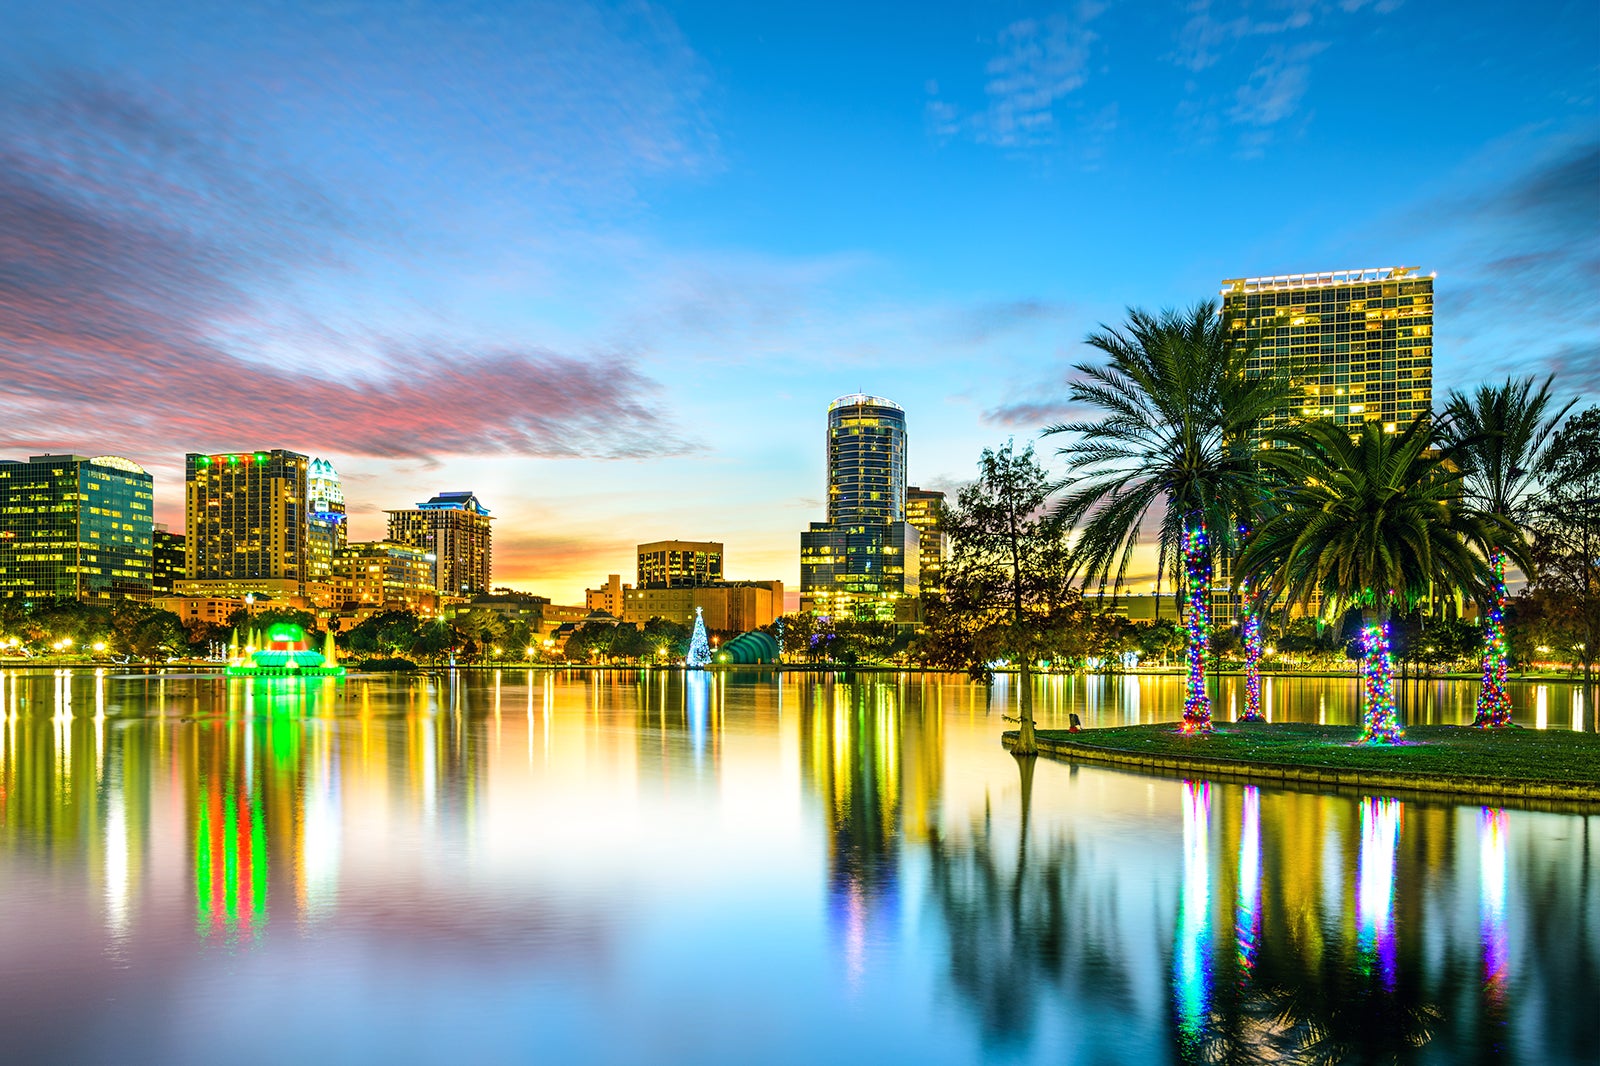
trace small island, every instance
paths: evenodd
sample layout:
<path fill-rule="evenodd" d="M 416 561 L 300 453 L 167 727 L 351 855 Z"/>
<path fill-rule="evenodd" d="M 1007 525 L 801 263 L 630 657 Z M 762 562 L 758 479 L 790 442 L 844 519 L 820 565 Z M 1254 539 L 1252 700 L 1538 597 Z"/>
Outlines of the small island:
<path fill-rule="evenodd" d="M 1357 744 L 1361 727 L 1234 722 L 1218 725 L 1215 732 L 1201 736 L 1183 734 L 1178 723 L 1103 728 L 1079 731 L 1040 730 L 1037 735 L 1040 753 L 1075 761 L 1093 761 L 1149 771 L 1238 777 L 1267 782 L 1434 792 L 1492 800 L 1508 798 L 1600 803 L 1600 736 L 1572 732 L 1510 728 L 1487 730 L 1453 726 L 1415 726 L 1407 728 L 1401 745 Z M 1015 747 L 1015 731 L 1004 737 L 1007 748 Z"/>

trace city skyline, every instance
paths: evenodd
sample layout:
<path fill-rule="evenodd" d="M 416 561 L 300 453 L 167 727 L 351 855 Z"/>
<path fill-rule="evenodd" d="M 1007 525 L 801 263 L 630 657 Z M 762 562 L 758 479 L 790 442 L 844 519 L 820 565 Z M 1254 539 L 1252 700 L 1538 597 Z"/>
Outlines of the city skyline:
<path fill-rule="evenodd" d="M 155 476 L 156 521 L 182 529 L 182 455 L 265 441 L 328 459 L 344 478 L 350 541 L 382 540 L 385 511 L 441 490 L 470 489 L 496 514 L 494 581 L 573 603 L 652 538 L 707 538 L 730 544 L 733 578 L 799 580 L 797 532 L 824 512 L 820 411 L 851 390 L 891 396 L 908 411 L 908 482 L 944 490 L 972 477 L 979 451 L 1061 418 L 1069 365 L 1091 357 L 1081 338 L 1131 304 L 1154 310 L 1216 297 L 1224 279 L 1405 263 L 1437 271 L 1434 396 L 1520 372 L 1560 371 L 1559 388 L 1592 397 L 1600 371 L 1592 290 L 1600 149 L 1592 5 L 1548 5 L 1507 37 L 1494 7 L 1465 8 L 1447 41 L 1421 4 L 1018 6 L 926 21 L 821 7 L 803 24 L 780 12 L 574 5 L 414 7 L 402 18 L 358 2 L 323 14 L 250 4 L 205 17 L 174 3 L 135 13 L 110 4 L 70 3 L 0 15 L 8 108 L 0 120 L 0 220 L 21 270 L 0 277 L 0 455 L 126 455 Z"/>

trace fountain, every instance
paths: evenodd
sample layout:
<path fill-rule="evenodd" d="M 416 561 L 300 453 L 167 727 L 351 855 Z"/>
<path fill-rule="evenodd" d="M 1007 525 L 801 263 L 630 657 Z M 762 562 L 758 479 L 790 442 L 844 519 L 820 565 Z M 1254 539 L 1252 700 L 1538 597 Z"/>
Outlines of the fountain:
<path fill-rule="evenodd" d="M 300 626 L 280 621 L 269 628 L 259 648 L 247 644 L 242 655 L 235 639 L 231 648 L 230 660 L 225 672 L 229 677 L 343 677 L 346 669 L 337 663 L 331 632 L 326 638 L 323 653 L 313 649 L 307 635 Z"/>

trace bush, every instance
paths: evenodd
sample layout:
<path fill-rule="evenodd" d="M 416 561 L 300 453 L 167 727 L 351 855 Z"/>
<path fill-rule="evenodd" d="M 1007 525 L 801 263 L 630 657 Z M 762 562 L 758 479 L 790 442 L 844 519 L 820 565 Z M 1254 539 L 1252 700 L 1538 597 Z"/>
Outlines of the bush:
<path fill-rule="evenodd" d="M 399 672 L 418 669 L 418 664 L 404 657 L 376 657 L 359 661 L 358 670 L 372 672 Z"/>

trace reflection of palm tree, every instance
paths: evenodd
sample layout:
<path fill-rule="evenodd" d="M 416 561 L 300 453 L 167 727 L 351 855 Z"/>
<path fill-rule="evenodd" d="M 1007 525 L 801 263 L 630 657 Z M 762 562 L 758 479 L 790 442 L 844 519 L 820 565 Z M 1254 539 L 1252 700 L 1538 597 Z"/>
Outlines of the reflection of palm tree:
<path fill-rule="evenodd" d="M 1087 1007 L 1127 1013 L 1135 1009 L 1131 976 L 1113 930 L 1114 895 L 1098 889 L 1091 876 L 1096 868 L 1084 860 L 1073 840 L 1052 839 L 1042 856 L 1028 852 L 1034 756 L 1018 757 L 1022 822 L 1014 862 L 1007 861 L 988 817 L 973 826 L 971 839 L 963 842 L 936 835 L 930 842 L 931 886 L 950 938 L 951 979 L 964 1000 L 976 1007 L 986 1043 L 1026 1045 L 1032 1038 L 1036 1014 L 1047 995 Z"/>

